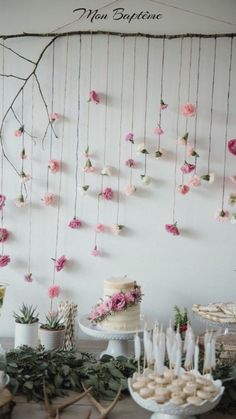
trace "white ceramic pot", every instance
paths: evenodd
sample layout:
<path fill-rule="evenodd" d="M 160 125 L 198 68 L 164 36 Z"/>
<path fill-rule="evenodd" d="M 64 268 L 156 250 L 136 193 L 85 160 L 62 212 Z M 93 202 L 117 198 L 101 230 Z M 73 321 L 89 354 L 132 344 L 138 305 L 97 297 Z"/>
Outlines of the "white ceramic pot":
<path fill-rule="evenodd" d="M 44 329 L 40 327 L 39 331 L 40 343 L 44 346 L 45 350 L 53 350 L 62 347 L 63 343 L 64 335 L 65 331 L 64 329 L 58 330 L 52 330 Z"/>
<path fill-rule="evenodd" d="M 15 322 L 15 348 L 20 347 L 18 346 L 26 345 L 30 347 L 35 348 L 39 345 L 38 339 L 38 322 L 37 322 L 30 324 L 23 324 Z"/>

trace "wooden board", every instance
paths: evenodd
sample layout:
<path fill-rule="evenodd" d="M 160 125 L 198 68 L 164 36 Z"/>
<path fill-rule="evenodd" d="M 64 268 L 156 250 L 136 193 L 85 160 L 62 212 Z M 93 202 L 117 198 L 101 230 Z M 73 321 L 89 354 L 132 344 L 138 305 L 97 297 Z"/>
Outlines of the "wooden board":
<path fill-rule="evenodd" d="M 15 404 L 13 401 L 13 397 L 11 393 L 6 389 L 5 389 L 1 392 L 0 393 L 0 419 L 10 419 L 12 410 Z"/>

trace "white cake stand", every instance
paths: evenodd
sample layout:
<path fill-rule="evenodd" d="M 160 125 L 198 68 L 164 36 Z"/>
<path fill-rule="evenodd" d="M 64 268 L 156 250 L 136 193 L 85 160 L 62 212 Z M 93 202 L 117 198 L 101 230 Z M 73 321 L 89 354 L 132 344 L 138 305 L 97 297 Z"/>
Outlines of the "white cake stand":
<path fill-rule="evenodd" d="M 128 345 L 128 341 L 134 338 L 134 336 L 137 332 L 139 333 L 143 331 L 146 324 L 149 329 L 151 329 L 150 324 L 150 320 L 148 323 L 147 319 L 142 319 L 139 324 L 136 330 L 125 331 L 109 330 L 104 330 L 98 326 L 93 326 L 88 318 L 90 316 L 85 314 L 79 321 L 79 325 L 81 330 L 86 334 L 95 338 L 102 340 L 108 340 L 108 345 L 106 349 L 100 353 L 100 359 L 104 354 L 109 355 L 114 357 L 123 356 L 128 357 L 132 355 L 129 349 Z"/>
<path fill-rule="evenodd" d="M 207 318 L 203 316 L 196 312 L 193 312 L 195 318 L 197 318 L 201 323 L 205 325 L 206 328 L 210 329 L 210 328 L 215 330 L 216 329 L 222 329 L 222 335 L 225 334 L 232 333 L 236 333 L 236 321 L 231 323 L 225 322 L 224 323 L 215 321 Z"/>

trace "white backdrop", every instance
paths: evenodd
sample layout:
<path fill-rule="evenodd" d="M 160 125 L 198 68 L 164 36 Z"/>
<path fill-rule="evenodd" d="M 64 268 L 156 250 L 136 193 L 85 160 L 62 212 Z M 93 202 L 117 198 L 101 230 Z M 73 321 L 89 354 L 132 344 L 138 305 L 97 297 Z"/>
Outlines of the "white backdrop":
<path fill-rule="evenodd" d="M 4 213 L 4 225 L 11 233 L 3 252 L 11 256 L 11 264 L 0 270 L 0 281 L 10 282 L 1 321 L 1 336 L 12 336 L 14 323 L 11 314 L 23 302 L 37 305 L 42 318 L 49 305 L 46 291 L 52 280 L 57 222 L 59 222 L 58 255 L 66 254 L 69 260 L 68 267 L 56 275 L 56 281 L 62 288 L 62 298 L 72 298 L 79 306 L 79 315 L 85 314 L 103 293 L 103 279 L 111 276 L 128 275 L 141 284 L 145 295 L 142 303 L 143 312 L 165 323 L 172 314 L 174 304 L 190 308 L 193 303 L 203 303 L 235 299 L 235 225 L 218 223 L 214 219 L 214 213 L 221 205 L 225 126 L 230 39 L 222 38 L 217 41 L 217 49 L 212 138 L 211 171 L 216 173 L 216 181 L 211 185 L 204 185 L 185 196 L 177 195 L 176 216 L 182 233 L 180 237 L 173 237 L 165 232 L 164 225 L 172 221 L 178 82 L 180 40 L 166 40 L 166 49 L 163 99 L 170 105 L 163 117 L 164 135 L 162 141 L 165 157 L 158 161 L 153 157 L 156 142 L 154 132 L 159 111 L 162 40 L 150 40 L 149 83 L 147 109 L 147 144 L 152 153 L 148 160 L 148 173 L 154 180 L 147 188 L 140 183 L 140 175 L 143 171 L 143 156 L 133 155 L 139 164 L 133 172 L 136 194 L 126 199 L 122 190 L 128 182 L 128 170 L 124 163 L 129 156 L 129 148 L 123 137 L 131 129 L 132 71 L 134 38 L 125 38 L 125 65 L 121 160 L 120 224 L 125 224 L 125 229 L 118 238 L 107 232 L 97 238 L 103 253 L 101 258 L 90 256 L 94 243 L 94 226 L 96 222 L 96 199 L 100 186 L 99 174 L 86 175 L 91 191 L 87 196 L 78 198 L 78 215 L 85 224 L 79 231 L 66 227 L 73 214 L 75 187 L 75 164 L 79 46 L 78 36 L 69 38 L 68 83 L 66 102 L 60 212 L 57 220 L 57 207 L 44 207 L 41 199 L 46 191 L 46 177 L 50 138 L 46 137 L 44 151 L 39 140 L 34 148 L 31 162 L 31 140 L 26 137 L 26 153 L 25 172 L 32 172 L 32 229 L 29 237 L 29 208 L 16 209 L 14 201 L 19 194 L 19 180 L 5 160 L 3 170 L 3 193 L 8 197 Z M 73 19 L 72 8 L 85 6 L 79 1 L 21 2 L 11 1 L 1 3 L 1 33 L 12 33 L 24 31 L 49 31 Z M 116 193 L 113 202 L 103 202 L 101 208 L 101 221 L 108 225 L 116 222 L 117 174 L 118 163 L 121 81 L 122 38 L 110 36 L 107 143 L 107 164 L 114 168 L 112 177 L 105 181 L 106 186 L 111 186 Z M 163 13 L 163 20 L 156 22 L 143 22 L 128 24 L 124 22 L 76 23 L 67 30 L 85 28 L 159 33 L 214 32 L 234 31 L 232 26 L 171 9 L 146 1 L 145 9 Z M 99 171 L 102 166 L 104 139 L 104 104 L 107 36 L 95 36 L 93 41 L 92 88 L 101 93 L 102 104 L 91 106 L 89 143 L 93 162 Z M 207 166 L 213 51 L 214 40 L 202 40 L 199 97 L 198 128 L 199 174 L 205 174 Z M 134 124 L 137 144 L 143 141 L 145 105 L 145 79 L 147 38 L 138 38 L 137 43 Z M 90 56 L 90 36 L 82 36 L 81 78 L 82 79 L 79 160 L 79 185 L 82 181 L 83 152 L 86 146 Z M 65 71 L 66 37 L 55 42 L 55 83 L 54 110 L 62 114 Z M 7 45 L 35 61 L 48 39 L 26 38 L 5 41 Z M 7 120 L 4 136 L 6 150 L 16 166 L 20 168 L 21 141 L 12 135 L 18 126 L 11 115 Z M 51 101 L 51 70 L 52 52 L 50 48 L 43 59 L 38 72 L 47 102 Z M 5 72 L 23 76 L 29 72 L 31 65 L 5 51 Z M 34 107 L 34 133 L 41 136 L 46 124 L 45 112 L 35 86 Z M 235 2 L 214 1 L 214 17 L 227 20 L 235 14 Z M 181 103 L 186 102 L 190 40 L 186 38 L 184 44 Z M 211 16 L 213 1 L 196 2 L 177 1 L 178 5 Z M 190 101 L 195 102 L 198 40 L 194 38 Z M 229 175 L 236 175 L 235 157 L 227 153 L 226 197 L 236 189 L 228 179 Z M 17 88 L 23 82 L 5 78 L 5 109 L 11 101 Z M 31 128 L 31 82 L 24 100 L 25 126 Z M 229 138 L 235 138 L 235 98 L 230 94 Z M 31 269 L 35 280 L 30 284 L 24 282 L 29 254 L 29 239 L 32 247 Z M 60 140 L 53 140 L 53 157 L 60 159 L 62 126 L 62 120 L 57 126 Z M 231 92 L 236 90 L 236 47 L 234 41 Z M 144 10 L 143 2 L 121 2 L 116 7 L 125 5 L 130 10 Z M 60 174 L 50 176 L 50 191 L 58 194 Z M 105 1 L 86 2 L 86 7 L 101 7 Z M 183 148 L 178 146 L 178 169 L 183 160 Z M 180 117 L 180 132 L 184 133 L 185 119 Z M 189 122 L 189 132 L 193 134 L 194 120 Z M 16 111 L 20 114 L 21 100 L 16 103 Z M 179 168 L 177 183 L 182 183 Z"/>

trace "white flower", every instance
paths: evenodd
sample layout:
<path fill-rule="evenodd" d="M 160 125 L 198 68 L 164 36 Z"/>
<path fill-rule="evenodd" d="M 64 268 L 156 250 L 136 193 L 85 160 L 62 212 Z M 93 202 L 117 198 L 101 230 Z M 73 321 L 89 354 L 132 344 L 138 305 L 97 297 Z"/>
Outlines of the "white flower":
<path fill-rule="evenodd" d="M 114 224 L 112 225 L 111 225 L 110 229 L 113 234 L 117 236 L 117 234 L 118 236 L 123 228 L 123 227 L 122 225 Z"/>
<path fill-rule="evenodd" d="M 236 213 L 232 213 L 234 214 L 231 214 L 231 222 L 232 224 L 236 224 Z"/>
<path fill-rule="evenodd" d="M 20 176 L 20 181 L 21 183 L 25 183 L 31 180 L 31 176 L 29 174 L 25 174 L 24 171 Z"/>
<path fill-rule="evenodd" d="M 151 182 L 151 178 L 149 176 L 145 175 L 141 175 L 141 179 L 142 181 L 145 185 L 149 185 Z"/>
<path fill-rule="evenodd" d="M 102 170 L 101 171 L 101 175 L 110 176 L 111 176 L 111 168 L 108 166 L 104 166 Z"/>
<path fill-rule="evenodd" d="M 140 154 L 148 154 L 147 148 L 146 147 L 144 143 L 142 143 L 138 145 L 137 148 L 137 153 Z"/>

